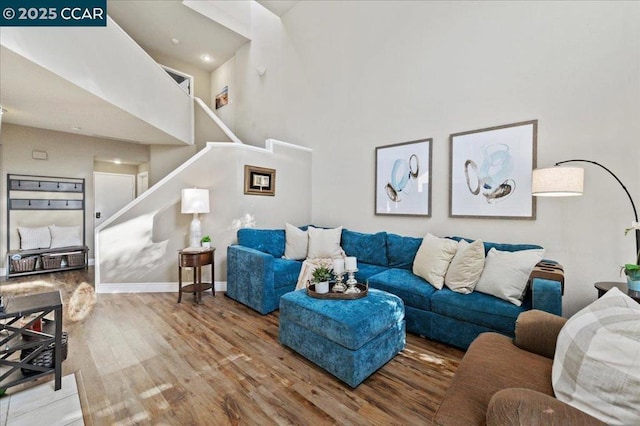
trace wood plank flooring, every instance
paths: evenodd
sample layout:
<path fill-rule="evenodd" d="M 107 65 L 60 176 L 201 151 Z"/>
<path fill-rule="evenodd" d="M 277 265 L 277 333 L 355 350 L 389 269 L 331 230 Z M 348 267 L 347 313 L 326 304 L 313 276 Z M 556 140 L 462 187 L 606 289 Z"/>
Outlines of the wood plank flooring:
<path fill-rule="evenodd" d="M 69 334 L 69 355 L 63 366 L 63 374 L 76 373 L 85 423 L 91 425 L 404 425 L 429 424 L 450 382 L 463 354 L 460 350 L 410 334 L 404 350 L 354 390 L 278 342 L 278 312 L 263 316 L 219 293 L 214 298 L 209 291 L 203 295 L 203 305 L 195 305 L 191 294 L 184 295 L 182 304 L 176 304 L 177 293 L 97 295 L 95 305 L 85 304 L 87 290 L 73 296 L 82 282 L 93 284 L 93 271 L 90 269 L 12 279 L 0 283 L 0 292 L 18 295 L 60 289 L 65 303 L 65 329 Z"/>

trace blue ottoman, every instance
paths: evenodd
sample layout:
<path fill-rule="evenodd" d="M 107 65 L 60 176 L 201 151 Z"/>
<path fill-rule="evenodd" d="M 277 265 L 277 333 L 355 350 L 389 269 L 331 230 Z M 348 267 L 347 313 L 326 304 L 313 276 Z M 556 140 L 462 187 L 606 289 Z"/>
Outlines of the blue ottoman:
<path fill-rule="evenodd" d="M 279 329 L 279 341 L 297 352 L 354 388 L 391 359 L 404 348 L 406 339 L 403 302 L 399 297 L 379 290 L 369 289 L 369 294 L 364 298 L 352 300 L 316 299 L 307 295 L 305 289 L 287 293 L 280 298 Z"/>

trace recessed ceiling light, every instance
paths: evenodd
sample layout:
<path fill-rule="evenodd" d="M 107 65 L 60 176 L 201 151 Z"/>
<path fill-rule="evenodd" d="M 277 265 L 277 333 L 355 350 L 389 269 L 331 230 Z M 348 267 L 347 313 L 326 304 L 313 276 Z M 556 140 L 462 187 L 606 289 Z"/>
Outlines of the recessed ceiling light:
<path fill-rule="evenodd" d="M 176 45 L 180 43 L 180 40 L 176 38 L 172 38 L 171 41 L 174 45 Z"/>
<path fill-rule="evenodd" d="M 202 61 L 209 63 L 214 61 L 213 57 L 211 55 L 207 54 L 204 54 L 200 57 Z"/>
<path fill-rule="evenodd" d="M 72 126 L 71 129 L 75 131 L 80 131 L 81 129 L 81 127 L 79 126 Z"/>
<path fill-rule="evenodd" d="M 122 164 L 122 161 L 118 159 L 117 159 L 112 162 L 115 164 Z"/>

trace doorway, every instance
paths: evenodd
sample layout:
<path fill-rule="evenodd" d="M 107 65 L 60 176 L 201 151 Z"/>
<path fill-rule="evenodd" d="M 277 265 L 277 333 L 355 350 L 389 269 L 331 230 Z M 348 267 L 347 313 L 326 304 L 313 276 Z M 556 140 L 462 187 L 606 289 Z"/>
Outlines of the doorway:
<path fill-rule="evenodd" d="M 94 223 L 96 228 L 107 219 L 135 198 L 135 175 L 98 172 L 94 172 Z"/>
<path fill-rule="evenodd" d="M 137 174 L 136 196 L 138 197 L 148 189 L 148 171 L 144 171 Z"/>

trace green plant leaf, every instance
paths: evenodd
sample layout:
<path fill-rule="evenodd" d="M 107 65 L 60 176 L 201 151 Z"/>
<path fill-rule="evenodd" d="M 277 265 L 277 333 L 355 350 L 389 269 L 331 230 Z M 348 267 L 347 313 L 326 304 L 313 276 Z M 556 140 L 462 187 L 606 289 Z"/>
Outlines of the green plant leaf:
<path fill-rule="evenodd" d="M 330 280 L 332 276 L 331 271 L 332 270 L 324 266 L 320 266 L 314 270 L 312 274 L 314 282 L 321 282 Z"/>

